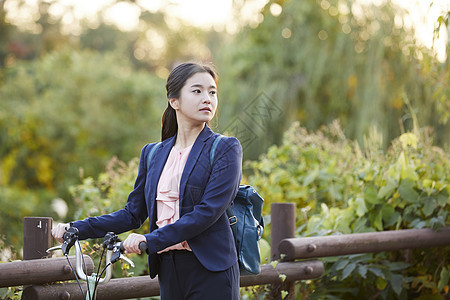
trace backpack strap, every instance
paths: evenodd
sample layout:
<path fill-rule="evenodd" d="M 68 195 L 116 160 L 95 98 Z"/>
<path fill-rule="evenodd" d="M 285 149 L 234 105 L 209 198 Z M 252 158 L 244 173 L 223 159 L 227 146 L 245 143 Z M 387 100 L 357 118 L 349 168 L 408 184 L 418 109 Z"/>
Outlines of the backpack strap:
<path fill-rule="evenodd" d="M 218 144 L 223 137 L 223 135 L 218 135 L 215 139 L 213 144 L 211 148 L 210 155 L 210 164 L 211 168 L 212 168 L 214 160 L 215 152 Z"/>
<path fill-rule="evenodd" d="M 211 152 L 209 152 L 209 161 L 211 165 L 211 169 L 212 168 L 214 161 L 214 155 L 216 154 L 216 150 L 217 146 L 222 138 L 224 137 L 221 134 L 217 136 L 211 148 Z M 231 205 L 227 207 L 228 222 L 230 223 L 230 226 L 236 224 L 237 222 L 237 217 L 233 214 L 233 210 Z"/>
<path fill-rule="evenodd" d="M 218 144 L 223 137 L 223 135 L 218 135 L 215 139 L 211 148 L 210 153 L 210 163 L 212 169 L 213 165 L 215 154 L 216 149 Z M 227 214 L 229 218 L 229 222 L 230 226 L 236 224 L 237 222 L 237 218 L 233 213 L 231 205 L 227 208 Z"/>
<path fill-rule="evenodd" d="M 161 142 L 159 142 L 155 144 L 150 151 L 147 157 L 147 170 L 149 169 L 151 160 L 154 154 L 154 153 L 159 146 L 160 146 Z"/>

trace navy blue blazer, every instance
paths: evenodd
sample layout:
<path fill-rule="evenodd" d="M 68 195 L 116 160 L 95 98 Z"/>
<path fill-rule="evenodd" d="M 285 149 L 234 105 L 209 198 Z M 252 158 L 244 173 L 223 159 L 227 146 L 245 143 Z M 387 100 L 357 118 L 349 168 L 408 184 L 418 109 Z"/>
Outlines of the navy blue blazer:
<path fill-rule="evenodd" d="M 127 202 L 124 208 L 110 214 L 74 222 L 74 227 L 78 228 L 80 239 L 103 237 L 109 230 L 118 234 L 140 227 L 149 216 L 150 232 L 145 235 L 148 244 L 149 254 L 149 268 L 151 279 L 157 275 L 159 267 L 159 259 L 157 253 L 167 247 L 186 240 L 191 248 L 194 254 L 204 267 L 211 271 L 222 271 L 227 269 L 237 262 L 237 256 L 233 236 L 226 213 L 226 209 L 232 202 L 237 193 L 242 175 L 242 149 L 238 140 L 233 137 L 224 137 L 217 146 L 213 166 L 210 162 L 210 150 L 217 135 L 206 125 L 192 146 L 181 178 L 179 196 L 180 219 L 175 222 L 158 229 L 156 225 L 156 196 L 157 186 L 162 171 L 169 154 L 176 140 L 176 136 L 170 138 L 163 141 L 154 154 L 148 170 L 146 164 L 148 153 L 155 144 L 146 144 L 141 151 L 139 168 L 133 191 L 129 194 Z"/>

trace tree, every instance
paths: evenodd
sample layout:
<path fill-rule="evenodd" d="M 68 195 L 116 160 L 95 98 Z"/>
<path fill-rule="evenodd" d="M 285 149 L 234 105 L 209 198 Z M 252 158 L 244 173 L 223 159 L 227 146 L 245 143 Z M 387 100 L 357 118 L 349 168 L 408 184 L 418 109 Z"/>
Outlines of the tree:
<path fill-rule="evenodd" d="M 133 71 L 129 61 L 113 53 L 104 54 L 66 49 L 62 51 L 48 54 L 40 60 L 29 62 L 18 62 L 3 73 L 4 80 L 0 90 L 0 185 L 4 189 L 11 189 L 11 193 L 2 193 L 2 201 L 9 202 L 8 207 L 15 206 L 17 209 L 2 210 L 2 233 L 7 233 L 8 221 L 4 214 L 14 213 L 15 217 L 31 215 L 39 212 L 31 210 L 33 201 L 27 203 L 26 199 L 15 201 L 18 189 L 33 191 L 36 195 L 28 195 L 24 198 L 38 199 L 41 207 L 46 207 L 49 214 L 50 200 L 57 197 L 63 198 L 71 207 L 72 203 L 68 190 L 69 186 L 78 182 L 81 175 L 97 175 L 114 155 L 125 161 L 138 155 L 145 143 L 158 140 L 160 135 L 160 117 L 166 104 L 163 79 L 145 72 Z M 15 218 L 20 224 L 22 218 Z M 21 236 L 19 231 L 12 234 Z"/>
<path fill-rule="evenodd" d="M 259 143 L 254 143 L 247 148 L 250 159 L 255 157 L 273 143 L 279 143 L 283 132 L 293 121 L 298 120 L 309 129 L 315 129 L 335 119 L 339 119 L 347 135 L 358 140 L 362 144 L 364 135 L 368 133 L 371 127 L 376 126 L 383 134 L 385 147 L 395 137 L 413 127 L 411 115 L 418 112 L 417 116 L 420 126 L 433 126 L 436 130 L 438 143 L 442 146 L 449 131 L 449 124 L 437 123 L 436 110 L 445 115 L 442 108 L 448 106 L 448 89 L 443 88 L 448 77 L 448 62 L 440 63 L 425 49 L 416 45 L 413 32 L 399 23 L 404 12 L 390 2 L 381 5 L 371 4 L 364 5 L 357 1 L 270 1 L 262 11 L 263 21 L 255 28 L 247 27 L 219 52 L 220 68 L 223 81 L 229 82 L 222 91 L 222 96 L 233 104 L 224 114 L 224 120 L 238 111 L 242 122 L 250 129 L 255 128 L 254 107 L 246 105 L 263 92 L 267 97 L 272 109 L 282 111 L 270 119 L 267 111 L 265 126 L 258 131 L 249 134 L 257 135 Z"/>

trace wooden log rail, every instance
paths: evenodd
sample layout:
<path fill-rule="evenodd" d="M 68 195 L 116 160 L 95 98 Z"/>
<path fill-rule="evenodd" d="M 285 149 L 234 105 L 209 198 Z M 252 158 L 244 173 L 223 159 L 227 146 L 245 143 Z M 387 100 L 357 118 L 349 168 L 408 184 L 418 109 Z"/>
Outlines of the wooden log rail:
<path fill-rule="evenodd" d="M 58 257 L 60 258 L 42 259 L 37 259 L 4 263 L 0 263 L 0 288 L 5 287 L 38 284 L 42 284 L 75 279 L 75 276 L 72 271 L 66 258 L 64 257 Z M 94 268 L 94 264 L 92 260 L 88 255 L 83 255 L 86 266 L 85 273 L 89 275 L 92 274 Z M 71 264 L 75 269 L 75 256 L 70 256 L 69 259 Z"/>
<path fill-rule="evenodd" d="M 320 260 L 294 261 L 300 259 L 386 251 L 444 246 L 450 246 L 450 226 L 436 231 L 429 229 L 417 229 L 340 235 L 316 237 L 295 238 L 295 203 L 272 203 L 271 208 L 272 213 L 271 226 L 271 260 L 284 259 L 274 267 L 270 264 L 262 266 L 260 275 L 242 276 L 240 283 L 241 287 L 267 284 L 272 284 L 273 299 L 279 298 L 277 286 L 289 292 L 285 300 L 293 300 L 295 295 L 293 282 L 299 280 L 312 279 L 320 277 L 324 270 L 323 264 Z M 82 295 L 77 283 L 70 283 L 47 285 L 51 282 L 69 280 L 74 278 L 65 258 L 45 259 L 37 260 L 33 259 L 40 257 L 51 244 L 51 240 L 49 230 L 52 220 L 48 218 L 24 218 L 24 235 L 34 235 L 39 234 L 40 238 L 31 239 L 24 236 L 24 250 L 28 247 L 28 261 L 5 263 L 0 265 L 0 287 L 33 284 L 24 289 L 22 299 L 83 299 Z M 106 284 L 99 285 L 97 299 L 122 299 L 155 296 L 159 295 L 159 285 L 157 279 L 150 279 L 148 275 L 128 278 L 113 279 Z M 88 271 L 89 275 L 94 269 L 92 260 L 85 256 Z M 86 288 L 84 281 L 81 288 Z M 75 264 L 73 256 L 70 261 Z"/>
<path fill-rule="evenodd" d="M 282 262 L 277 264 L 275 268 L 270 264 L 262 265 L 260 275 L 255 275 L 241 276 L 240 285 L 241 287 L 274 283 L 281 283 L 283 280 L 281 275 L 285 275 L 285 282 L 308 279 L 312 279 L 320 277 L 324 269 L 323 263 L 318 260 L 309 260 L 311 261 L 287 262 Z M 159 296 L 159 284 L 157 278 L 151 280 L 149 276 L 134 277 L 114 279 L 105 284 L 100 284 L 98 287 L 97 300 L 106 299 L 110 300 L 117 299 L 126 299 L 155 296 Z M 77 283 L 64 283 L 66 284 L 43 285 L 36 285 L 26 288 L 23 293 L 23 299 L 45 300 L 58 299 L 69 299 L 71 300 L 84 299 Z M 82 283 L 83 292 L 86 293 L 86 283 Z"/>
<path fill-rule="evenodd" d="M 368 253 L 409 249 L 450 246 L 450 226 L 434 231 L 428 228 L 424 229 L 413 229 L 365 233 L 360 233 L 337 235 L 314 237 L 288 238 L 281 241 L 278 248 L 280 253 L 285 254 L 285 259 L 287 260 L 335 256 L 364 253 Z"/>

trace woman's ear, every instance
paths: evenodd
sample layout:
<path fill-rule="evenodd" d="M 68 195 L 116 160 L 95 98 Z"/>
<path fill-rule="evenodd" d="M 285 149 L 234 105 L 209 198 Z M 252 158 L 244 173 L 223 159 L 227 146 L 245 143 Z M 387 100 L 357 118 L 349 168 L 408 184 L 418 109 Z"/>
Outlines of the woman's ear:
<path fill-rule="evenodd" d="M 179 99 L 177 98 L 169 98 L 169 103 L 174 110 L 178 110 L 179 108 Z"/>

